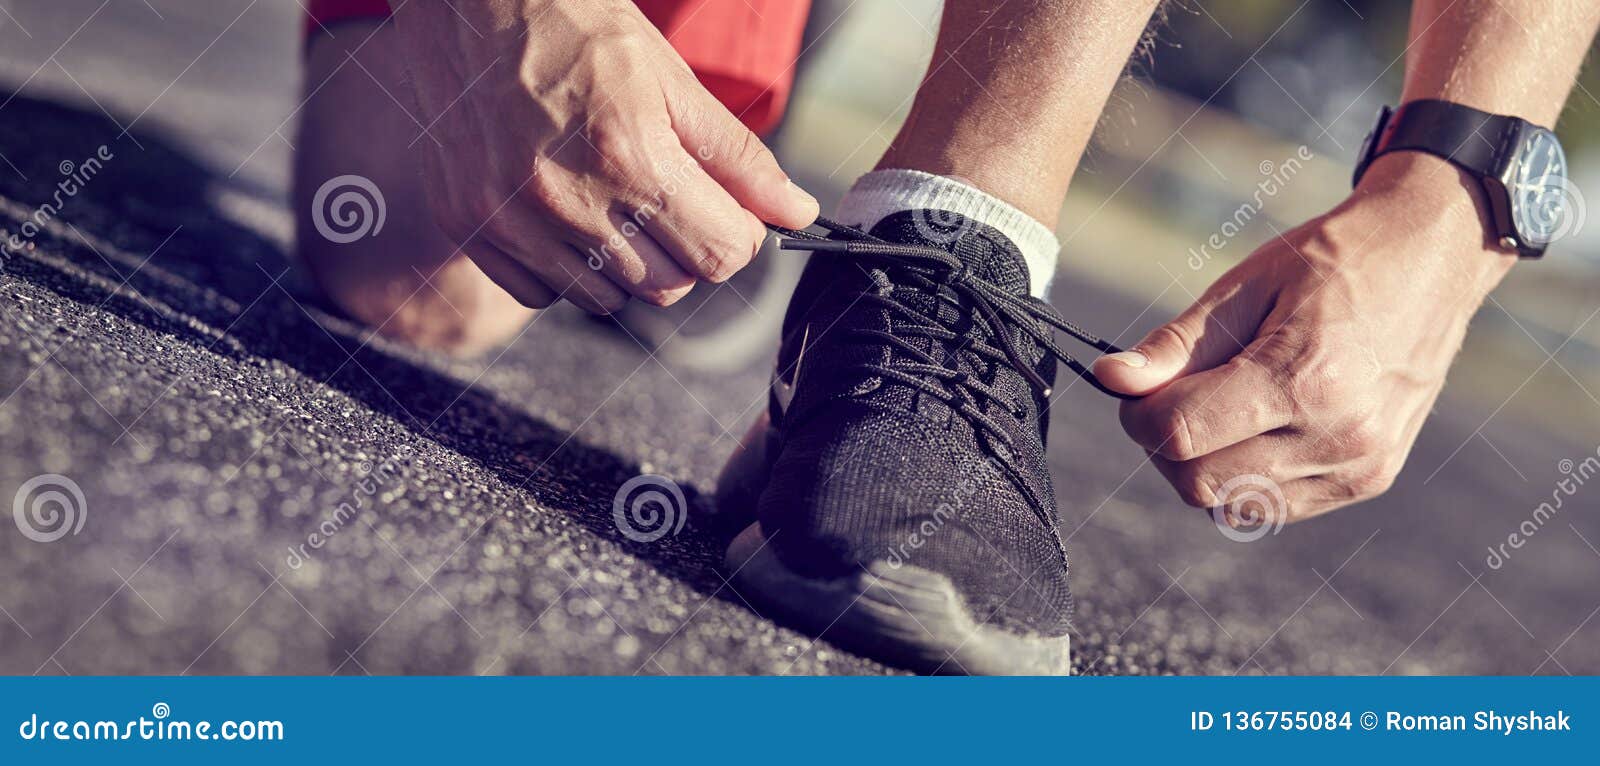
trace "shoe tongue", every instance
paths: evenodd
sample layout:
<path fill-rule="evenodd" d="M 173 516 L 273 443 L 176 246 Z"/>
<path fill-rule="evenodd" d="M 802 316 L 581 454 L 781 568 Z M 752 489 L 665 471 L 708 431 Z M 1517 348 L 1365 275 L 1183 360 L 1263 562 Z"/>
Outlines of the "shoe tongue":
<path fill-rule="evenodd" d="M 883 219 L 872 228 L 870 234 L 898 244 L 929 246 L 950 252 L 964 262 L 975 275 L 1014 295 L 1024 296 L 1029 293 L 1030 282 L 1026 263 L 1019 249 L 1002 233 L 988 225 L 953 212 L 925 209 L 897 212 Z"/>

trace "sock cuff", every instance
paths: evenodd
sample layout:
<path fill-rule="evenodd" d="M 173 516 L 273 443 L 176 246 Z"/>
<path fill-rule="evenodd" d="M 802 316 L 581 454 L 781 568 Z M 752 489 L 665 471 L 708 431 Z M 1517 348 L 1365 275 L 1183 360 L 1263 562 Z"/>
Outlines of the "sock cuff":
<path fill-rule="evenodd" d="M 908 210 L 938 210 L 956 213 L 994 228 L 1011 240 L 1023 255 L 1030 276 L 1030 293 L 1044 299 L 1054 272 L 1060 248 L 1059 241 L 1050 228 L 1010 204 L 955 177 L 941 176 L 911 169 L 889 169 L 871 172 L 859 178 L 840 202 L 836 219 L 867 231 L 889 215 Z"/>

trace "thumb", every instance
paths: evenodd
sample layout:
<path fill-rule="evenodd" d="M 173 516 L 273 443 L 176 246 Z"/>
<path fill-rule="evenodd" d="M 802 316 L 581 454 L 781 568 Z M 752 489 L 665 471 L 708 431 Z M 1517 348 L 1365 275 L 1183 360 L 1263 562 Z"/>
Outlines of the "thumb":
<path fill-rule="evenodd" d="M 686 89 L 690 94 L 668 99 L 673 123 L 684 148 L 741 206 L 766 222 L 790 228 L 804 228 L 816 220 L 820 211 L 818 201 L 791 181 L 763 142 L 703 88 L 697 85 Z"/>
<path fill-rule="evenodd" d="M 1218 366 L 1237 354 L 1253 334 L 1253 327 L 1235 327 L 1217 307 L 1198 302 L 1171 322 L 1156 329 L 1129 350 L 1102 356 L 1093 363 L 1092 372 L 1107 387 L 1119 393 L 1138 396 L 1150 393 L 1183 376 Z"/>

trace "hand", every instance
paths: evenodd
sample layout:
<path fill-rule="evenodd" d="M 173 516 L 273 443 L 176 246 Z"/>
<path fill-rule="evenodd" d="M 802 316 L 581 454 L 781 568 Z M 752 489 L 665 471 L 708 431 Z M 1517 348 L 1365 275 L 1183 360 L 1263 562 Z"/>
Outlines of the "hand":
<path fill-rule="evenodd" d="M 599 314 L 617 310 L 631 297 L 666 306 L 685 295 L 697 280 L 722 281 L 749 262 L 766 235 L 761 221 L 797 228 L 811 224 L 818 212 L 817 201 L 791 183 L 764 145 L 703 88 L 662 36 L 629 0 L 487 0 L 458 4 L 419 2 L 402 4 L 395 14 L 425 132 L 415 143 L 424 156 L 423 180 L 437 224 L 488 276 L 528 307 L 543 308 L 561 297 Z"/>
<path fill-rule="evenodd" d="M 1101 357 L 1092 369 L 1109 388 L 1145 397 L 1123 403 L 1122 425 L 1189 505 L 1206 508 L 1226 507 L 1239 498 L 1219 497 L 1228 481 L 1243 476 L 1263 476 L 1281 489 L 1285 506 L 1273 523 L 1302 520 L 1385 492 L 1400 470 L 1465 335 L 1468 320 L 1514 259 L 1487 241 L 1466 176 L 1433 156 L 1397 152 L 1375 161 L 1356 193 L 1334 210 L 1268 243 L 1223 275 L 1192 307 L 1126 352 Z M 1232 525 L 1267 521 L 1248 508 L 1233 506 L 1224 517 Z"/>

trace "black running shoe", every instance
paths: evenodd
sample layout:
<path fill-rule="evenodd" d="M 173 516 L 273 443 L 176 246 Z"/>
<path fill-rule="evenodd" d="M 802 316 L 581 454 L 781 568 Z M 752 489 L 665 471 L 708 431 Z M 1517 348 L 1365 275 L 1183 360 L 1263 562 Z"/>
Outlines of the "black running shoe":
<path fill-rule="evenodd" d="M 725 557 L 740 595 L 841 646 L 920 672 L 1066 674 L 1070 667 L 1068 559 L 1057 529 L 1058 516 L 1044 451 L 1049 396 L 1058 358 L 1103 391 L 1087 370 L 1054 342 L 1052 328 L 1063 329 L 1104 353 L 1118 349 L 1066 322 L 1044 302 L 1029 296 L 1027 268 L 1018 249 L 996 229 L 952 214 L 912 211 L 887 217 L 868 234 L 821 220 L 830 236 L 783 230 L 784 248 L 814 252 L 788 308 L 769 407 L 729 463 L 718 486 L 722 514 L 749 513 L 756 519 L 731 544 Z"/>

